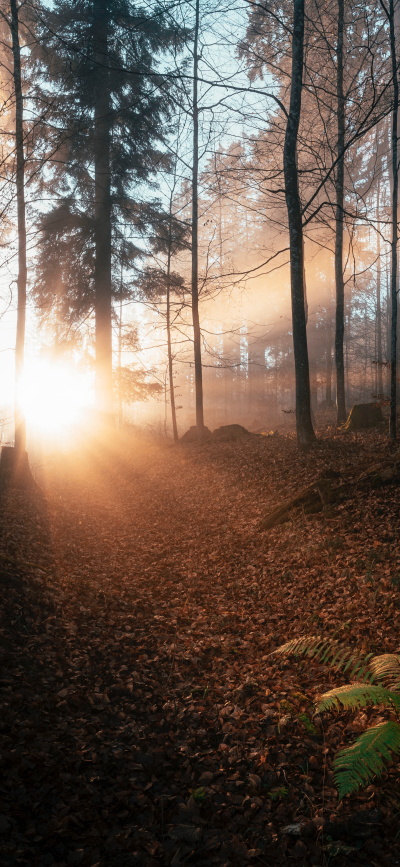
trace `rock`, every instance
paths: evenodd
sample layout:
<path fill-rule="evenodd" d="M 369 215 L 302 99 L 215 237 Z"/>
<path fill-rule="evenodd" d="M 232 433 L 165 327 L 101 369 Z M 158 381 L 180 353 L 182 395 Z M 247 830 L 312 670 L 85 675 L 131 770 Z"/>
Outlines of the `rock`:
<path fill-rule="evenodd" d="M 252 435 L 250 433 L 246 428 L 238 424 L 232 424 L 219 427 L 219 428 L 214 430 L 211 437 L 213 441 L 224 442 L 234 442 Z"/>
<path fill-rule="evenodd" d="M 179 442 L 182 444 L 186 444 L 195 443 L 210 439 L 212 435 L 208 427 L 204 426 L 202 436 L 199 438 L 197 426 L 193 425 L 180 439 Z"/>
<path fill-rule="evenodd" d="M 291 836 L 300 836 L 302 828 L 302 822 L 292 824 L 288 825 L 281 828 L 281 833 L 284 834 Z"/>
<path fill-rule="evenodd" d="M 371 428 L 378 426 L 384 419 L 381 407 L 373 402 L 369 404 L 354 405 L 343 428 L 348 431 L 352 431 Z"/>

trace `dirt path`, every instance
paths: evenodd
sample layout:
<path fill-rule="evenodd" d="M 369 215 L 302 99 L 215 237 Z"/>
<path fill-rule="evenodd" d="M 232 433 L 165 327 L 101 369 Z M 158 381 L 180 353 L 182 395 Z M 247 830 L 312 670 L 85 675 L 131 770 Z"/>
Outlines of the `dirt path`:
<path fill-rule="evenodd" d="M 398 487 L 392 486 L 351 498 L 330 520 L 318 515 L 260 534 L 256 528 L 265 512 L 309 483 L 328 465 L 353 478 L 388 450 L 385 441 L 376 433 L 322 440 L 308 455 L 299 456 L 293 439 L 256 437 L 241 443 L 165 448 L 131 442 L 123 451 L 49 459 L 36 471 L 46 499 L 12 493 L 3 498 L 0 566 L 3 591 L 1 630 L 0 728 L 3 777 L 1 786 L 0 849 L 3 864 L 127 867 L 134 865 L 224 865 L 297 863 L 307 864 L 398 864 L 397 832 L 398 765 L 365 793 L 339 804 L 329 765 L 339 745 L 367 723 L 346 718 L 311 720 L 316 692 L 336 682 L 329 671 L 317 666 L 275 662 L 268 654 L 279 643 L 301 633 L 328 632 L 379 652 L 397 649 L 400 615 L 397 580 L 400 571 Z M 281 829 L 300 821 L 303 830 L 297 838 Z M 330 835 L 320 833 L 324 819 Z"/>

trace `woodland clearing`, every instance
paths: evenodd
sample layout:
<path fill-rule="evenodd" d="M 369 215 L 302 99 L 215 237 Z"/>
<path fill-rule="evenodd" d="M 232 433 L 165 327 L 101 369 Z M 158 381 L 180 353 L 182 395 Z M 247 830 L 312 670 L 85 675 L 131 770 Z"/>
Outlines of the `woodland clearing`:
<path fill-rule="evenodd" d="M 252 436 L 238 442 L 163 446 L 139 440 L 107 452 L 94 449 L 47 459 L 34 470 L 44 494 L 3 491 L 0 546 L 1 618 L 0 725 L 1 763 L 0 849 L 2 865 L 110 867 L 267 864 L 396 866 L 399 862 L 400 772 L 396 758 L 379 781 L 339 803 L 330 767 L 336 751 L 383 714 L 375 708 L 357 714 L 313 716 L 316 696 L 346 678 L 308 659 L 285 660 L 269 655 L 280 644 L 301 634 L 327 634 L 377 654 L 399 648 L 400 602 L 400 518 L 398 478 L 393 475 L 365 487 L 366 470 L 392 460 L 386 435 L 376 430 L 355 434 L 324 429 L 310 451 L 300 454 L 293 436 Z M 326 474 L 327 467 L 342 478 L 348 495 L 327 511 L 308 515 L 299 508 L 288 523 L 260 532 L 260 523 L 267 513 Z"/>

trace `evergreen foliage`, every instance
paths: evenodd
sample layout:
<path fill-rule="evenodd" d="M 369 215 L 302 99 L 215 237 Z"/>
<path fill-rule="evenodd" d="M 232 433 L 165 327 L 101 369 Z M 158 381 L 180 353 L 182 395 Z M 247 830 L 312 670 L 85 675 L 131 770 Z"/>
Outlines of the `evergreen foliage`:
<path fill-rule="evenodd" d="M 173 19 L 159 8 L 142 7 L 131 0 L 85 0 L 72 4 L 67 0 L 58 0 L 42 15 L 38 55 L 46 74 L 49 103 L 55 89 L 59 98 L 54 101 L 50 119 L 59 132 L 59 145 L 49 174 L 48 187 L 52 192 L 54 205 L 43 215 L 34 296 L 39 309 L 63 322 L 64 329 L 81 323 L 94 313 L 96 356 L 96 406 L 103 412 L 110 413 L 112 404 L 112 300 L 121 296 L 121 268 L 131 276 L 122 289 L 125 298 L 131 296 L 136 263 L 147 253 L 139 240 L 149 235 L 151 228 L 157 233 L 164 216 L 155 195 L 154 179 L 160 169 L 168 170 L 170 160 L 165 144 L 170 130 L 171 110 L 168 83 L 159 71 L 166 51 L 179 51 L 181 33 Z"/>

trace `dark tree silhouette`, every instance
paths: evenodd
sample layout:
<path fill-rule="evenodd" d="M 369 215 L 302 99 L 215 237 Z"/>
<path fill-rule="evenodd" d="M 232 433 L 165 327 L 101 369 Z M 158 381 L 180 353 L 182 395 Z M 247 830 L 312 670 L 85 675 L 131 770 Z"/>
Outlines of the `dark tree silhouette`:
<path fill-rule="evenodd" d="M 95 390 L 97 411 L 109 421 L 114 421 L 112 366 L 112 318 L 113 298 L 118 296 L 118 278 L 122 255 L 124 270 L 132 272 L 136 258 L 145 254 L 131 239 L 132 233 L 146 235 L 154 219 L 159 220 L 159 207 L 145 202 L 146 181 L 168 162 L 162 145 L 168 133 L 169 99 L 167 81 L 156 74 L 157 64 L 164 51 L 173 46 L 179 49 L 179 29 L 162 15 L 148 15 L 127 0 L 83 0 L 77 5 L 65 0 L 57 0 L 43 18 L 41 38 L 42 61 L 47 67 L 52 87 L 58 89 L 60 98 L 54 108 L 54 120 L 65 132 L 51 180 L 59 202 L 44 216 L 41 252 L 35 293 L 39 307 L 53 299 L 54 306 L 64 297 L 67 316 L 77 324 L 93 310 L 95 321 Z M 49 254 L 58 259 L 59 288 L 55 292 L 54 275 L 48 265 Z M 76 292 L 71 284 L 72 271 L 77 273 Z M 56 249 L 61 239 L 62 251 Z"/>
<path fill-rule="evenodd" d="M 288 216 L 290 247 L 290 263 L 292 310 L 293 338 L 295 365 L 296 399 L 296 422 L 298 443 L 303 446 L 309 446 L 315 439 L 311 416 L 309 364 L 307 342 L 304 276 L 304 253 L 301 204 L 299 190 L 297 160 L 297 139 L 300 122 L 303 70 L 304 34 L 304 0 L 294 0 L 293 9 L 292 54 L 292 68 L 289 113 L 287 119 L 284 148 L 284 166 L 285 194 Z"/>

